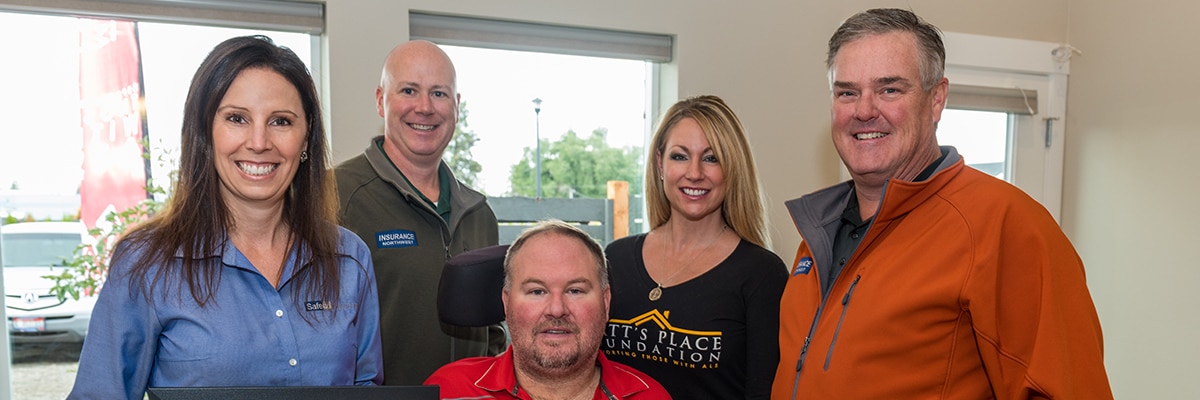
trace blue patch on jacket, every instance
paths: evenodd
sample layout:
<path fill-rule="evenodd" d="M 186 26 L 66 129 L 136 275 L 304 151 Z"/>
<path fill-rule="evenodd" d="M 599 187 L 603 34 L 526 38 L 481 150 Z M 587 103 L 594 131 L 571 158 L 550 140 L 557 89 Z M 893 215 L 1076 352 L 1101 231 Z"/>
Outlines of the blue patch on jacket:
<path fill-rule="evenodd" d="M 810 271 L 812 267 L 813 263 L 813 258 L 805 256 L 798 260 L 793 270 L 793 276 L 800 275 L 802 274 L 807 275 Z"/>
<path fill-rule="evenodd" d="M 376 238 L 377 248 L 400 248 L 417 246 L 418 244 L 415 232 L 407 230 L 391 230 L 376 233 Z"/>

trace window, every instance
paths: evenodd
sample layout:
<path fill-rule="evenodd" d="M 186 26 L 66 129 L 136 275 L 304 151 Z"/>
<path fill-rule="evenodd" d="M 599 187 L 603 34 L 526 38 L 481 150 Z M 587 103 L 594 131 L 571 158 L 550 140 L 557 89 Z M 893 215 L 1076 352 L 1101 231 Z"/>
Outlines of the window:
<path fill-rule="evenodd" d="M 656 96 L 656 63 L 671 61 L 672 37 L 661 35 L 410 12 L 410 38 L 430 40 L 441 45 L 455 63 L 466 123 L 459 131 L 475 135 L 478 140 L 470 149 L 470 155 L 482 167 L 473 186 L 491 196 L 605 198 L 604 182 L 614 180 L 629 182 L 629 234 L 645 232 L 643 192 L 645 149 L 655 117 L 650 110 Z M 602 157 L 613 162 L 591 162 L 589 157 Z"/>
<path fill-rule="evenodd" d="M 128 96 L 144 111 L 142 124 L 154 162 L 163 157 L 166 164 L 148 162 L 149 178 L 164 185 L 178 151 L 182 106 L 189 84 L 197 66 L 213 46 L 229 37 L 260 33 L 293 50 L 313 68 L 318 64 L 311 62 L 319 52 L 317 36 L 323 26 L 322 5 L 314 3 L 294 3 L 271 0 L 247 2 L 217 0 L 187 4 L 156 0 L 108 1 L 65 0 L 52 2 L 54 9 L 39 1 L 7 0 L 0 7 L 0 36 L 23 39 L 0 41 L 0 53 L 21 55 L 27 62 L 0 63 L 0 85 L 7 95 L 0 98 L 0 118 L 7 122 L 0 136 L 0 217 L 59 220 L 79 213 L 84 158 L 80 90 L 80 62 L 81 26 L 96 21 L 135 21 L 140 57 L 140 94 Z M 65 398 L 73 384 L 80 344 L 67 342 L 18 343 L 0 348 L 0 356 L 13 360 L 0 368 L 0 398 L 11 389 L 14 398 Z M 6 329 L 0 342 L 11 341 Z M 12 300 L 13 293 L 6 293 L 6 300 Z"/>
<path fill-rule="evenodd" d="M 1021 118 L 1036 114 L 1038 109 L 1037 90 L 1033 89 L 974 86 L 951 81 L 947 105 L 938 128 L 939 144 L 955 146 L 964 157 L 968 165 L 988 173 L 998 178 L 1013 182 L 1012 163 L 1010 157 L 1017 122 Z"/>
<path fill-rule="evenodd" d="M 1061 210 L 1062 173 L 1064 132 L 1063 121 L 1066 105 L 1066 85 L 1070 59 L 1061 55 L 1069 50 L 1052 43 L 971 35 L 948 32 L 944 36 L 947 52 L 946 76 L 951 84 L 947 108 L 938 130 L 939 144 L 956 146 L 968 164 L 1013 183 L 1039 202 L 1058 220 Z"/>
<path fill-rule="evenodd" d="M 62 263 L 61 257 L 72 253 L 77 245 L 81 244 L 81 238 L 78 232 L 74 234 L 66 233 L 31 233 L 19 235 L 15 234 L 5 234 L 2 239 L 8 249 L 2 250 L 4 267 L 8 268 L 22 266 L 50 266 Z"/>
<path fill-rule="evenodd" d="M 613 148 L 636 150 L 639 155 L 646 139 L 645 84 L 647 77 L 647 62 L 640 61 L 452 46 L 442 46 L 454 62 L 457 70 L 459 89 L 466 112 L 467 130 L 476 134 L 479 141 L 471 148 L 473 157 L 483 166 L 475 186 L 491 196 L 530 194 L 512 186 L 510 176 L 513 166 L 526 157 L 525 150 L 535 150 L 539 136 L 543 142 L 559 142 L 569 130 L 584 139 L 598 129 L 606 132 L 607 145 Z M 548 197 L 570 197 L 572 193 L 579 194 L 582 188 L 557 189 L 545 188 Z M 543 156 L 549 156 L 547 149 L 543 148 Z M 537 105 L 531 101 L 535 98 L 541 100 Z"/>
<path fill-rule="evenodd" d="M 948 109 L 943 112 L 937 133 L 939 144 L 954 146 L 964 158 L 968 165 L 998 178 L 1007 180 L 1011 176 L 1008 159 L 1010 115 L 1002 112 L 955 109 Z"/>

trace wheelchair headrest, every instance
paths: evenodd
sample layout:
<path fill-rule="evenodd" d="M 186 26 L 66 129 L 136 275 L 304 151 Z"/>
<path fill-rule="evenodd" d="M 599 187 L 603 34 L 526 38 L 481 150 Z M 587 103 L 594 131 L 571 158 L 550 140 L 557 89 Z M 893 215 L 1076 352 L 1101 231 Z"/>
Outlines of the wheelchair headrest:
<path fill-rule="evenodd" d="M 509 244 L 485 247 L 464 252 L 450 258 L 443 268 L 437 295 L 437 306 L 439 319 L 444 323 L 460 326 L 475 327 L 492 325 L 504 321 L 505 315 L 501 295 L 504 277 L 503 264 Z"/>

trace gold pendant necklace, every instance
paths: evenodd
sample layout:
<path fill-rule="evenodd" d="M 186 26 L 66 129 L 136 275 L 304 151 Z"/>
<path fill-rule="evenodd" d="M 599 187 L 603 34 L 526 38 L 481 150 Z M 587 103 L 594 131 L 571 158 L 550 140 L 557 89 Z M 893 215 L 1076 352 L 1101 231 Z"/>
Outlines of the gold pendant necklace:
<path fill-rule="evenodd" d="M 649 293 L 648 297 L 650 301 L 656 301 L 661 298 L 662 292 L 662 288 L 661 284 L 656 285 Z"/>
<path fill-rule="evenodd" d="M 656 286 L 649 291 L 648 298 L 651 301 L 656 301 L 662 297 L 663 284 L 656 281 Z M 674 273 L 665 279 L 664 281 L 669 281 L 683 271 L 687 269 L 691 266 L 691 262 L 683 264 L 685 265 L 680 268 Z M 728 226 L 723 224 L 721 231 L 716 235 L 714 239 L 704 247 L 701 249 L 710 247 L 718 240 L 726 229 Z M 666 267 L 666 251 L 664 251 L 662 258 L 662 265 Z"/>

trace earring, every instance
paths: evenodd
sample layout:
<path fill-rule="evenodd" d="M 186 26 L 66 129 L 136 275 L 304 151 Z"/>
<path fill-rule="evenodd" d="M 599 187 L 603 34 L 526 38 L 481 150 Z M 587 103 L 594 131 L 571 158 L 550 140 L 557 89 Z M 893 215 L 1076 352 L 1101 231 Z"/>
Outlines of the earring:
<path fill-rule="evenodd" d="M 307 151 L 302 151 L 302 152 L 299 159 L 301 163 L 303 163 L 307 161 L 309 157 Z"/>
<path fill-rule="evenodd" d="M 660 181 L 665 181 L 665 177 L 660 169 L 659 174 Z"/>

